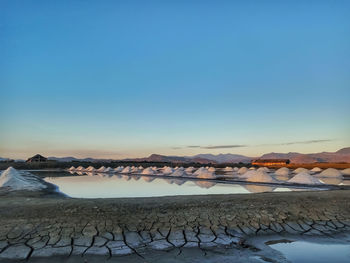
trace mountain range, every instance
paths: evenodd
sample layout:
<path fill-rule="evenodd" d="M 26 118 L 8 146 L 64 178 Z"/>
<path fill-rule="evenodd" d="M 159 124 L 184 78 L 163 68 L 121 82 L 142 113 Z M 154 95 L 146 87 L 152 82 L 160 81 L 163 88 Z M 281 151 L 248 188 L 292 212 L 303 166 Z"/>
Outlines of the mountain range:
<path fill-rule="evenodd" d="M 140 162 L 158 162 L 181 163 L 187 163 L 194 162 L 203 164 L 216 163 L 248 163 L 255 159 L 289 159 L 293 163 L 304 163 L 327 162 L 341 162 L 350 163 L 350 147 L 343 148 L 335 152 L 327 152 L 304 154 L 295 152 L 283 153 L 273 153 L 275 152 L 264 154 L 259 157 L 252 157 L 236 154 L 220 154 L 216 155 L 212 154 L 200 154 L 192 156 L 170 156 L 155 154 L 150 155 L 149 157 L 139 158 L 133 158 L 123 159 L 118 161 Z M 74 161 L 91 162 L 109 162 L 118 160 L 108 159 L 102 159 L 88 158 L 80 159 L 73 157 L 48 157 L 49 160 L 54 160 L 60 162 L 70 162 Z M 0 158 L 0 160 L 7 158 Z"/>

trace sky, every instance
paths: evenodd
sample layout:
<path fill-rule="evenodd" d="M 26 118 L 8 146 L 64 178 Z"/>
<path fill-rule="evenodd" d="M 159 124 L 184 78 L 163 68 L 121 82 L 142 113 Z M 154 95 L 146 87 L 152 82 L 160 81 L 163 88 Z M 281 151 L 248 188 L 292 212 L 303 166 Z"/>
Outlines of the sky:
<path fill-rule="evenodd" d="M 172 155 L 192 155 L 202 153 L 233 153 L 256 156 L 269 152 L 307 152 L 335 151 L 350 144 L 350 1 L 248 1 L 172 1 L 67 1 L 31 1 L 1 0 L 0 8 L 0 157 L 26 158 L 38 152 L 46 156 L 67 156 L 108 158 L 143 157 L 153 153 Z"/>

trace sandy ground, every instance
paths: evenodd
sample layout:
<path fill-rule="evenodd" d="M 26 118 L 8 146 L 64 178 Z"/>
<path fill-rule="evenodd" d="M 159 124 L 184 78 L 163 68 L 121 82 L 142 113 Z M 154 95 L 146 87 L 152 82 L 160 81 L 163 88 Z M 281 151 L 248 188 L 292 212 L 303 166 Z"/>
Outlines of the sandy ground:
<path fill-rule="evenodd" d="M 104 262 L 102 261 L 115 262 L 122 258 L 124 262 L 197 262 L 228 262 L 234 260 L 238 262 L 260 262 L 264 257 L 272 262 L 284 262 L 283 256 L 261 248 L 253 242 L 254 238 L 262 236 L 268 240 L 273 236 L 284 237 L 320 237 L 331 238 L 335 242 L 334 236 L 347 234 L 350 230 L 350 190 L 333 191 L 264 193 L 248 195 L 230 195 L 186 196 L 146 198 L 98 199 L 73 199 L 54 194 L 25 192 L 9 193 L 4 191 L 0 192 L 0 262 L 7 262 L 11 259 L 16 260 L 28 260 L 32 262 L 46 262 L 48 256 L 51 262 Z"/>

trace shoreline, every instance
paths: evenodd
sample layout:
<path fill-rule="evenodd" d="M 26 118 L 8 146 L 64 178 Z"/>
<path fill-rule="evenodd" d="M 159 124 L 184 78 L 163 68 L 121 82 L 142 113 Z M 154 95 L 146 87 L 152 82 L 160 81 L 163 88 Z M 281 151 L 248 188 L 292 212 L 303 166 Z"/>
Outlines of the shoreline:
<path fill-rule="evenodd" d="M 85 256 L 89 255 L 115 257 L 127 255 L 141 257 L 149 255 L 153 251 L 169 251 L 188 248 L 209 249 L 224 247 L 235 249 L 254 246 L 249 244 L 250 240 L 258 236 L 268 237 L 273 235 L 284 236 L 305 236 L 326 237 L 350 232 L 350 190 L 330 190 L 326 191 L 280 192 L 245 195 L 236 194 L 228 195 L 175 196 L 167 197 L 87 199 L 69 198 L 53 194 L 20 192 L 0 193 L 0 262 L 6 258 L 27 259 L 43 258 L 55 256 Z"/>

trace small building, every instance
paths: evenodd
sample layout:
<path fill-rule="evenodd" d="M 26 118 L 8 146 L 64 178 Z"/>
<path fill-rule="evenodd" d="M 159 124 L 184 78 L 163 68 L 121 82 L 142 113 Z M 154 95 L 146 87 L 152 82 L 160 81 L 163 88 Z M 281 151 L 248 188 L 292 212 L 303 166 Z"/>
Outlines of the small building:
<path fill-rule="evenodd" d="M 29 163 L 43 162 L 47 162 L 47 158 L 46 158 L 39 154 L 37 154 L 27 160 L 26 162 Z"/>
<path fill-rule="evenodd" d="M 258 160 L 253 160 L 251 164 L 253 165 L 266 166 L 282 165 L 286 165 L 290 163 L 290 160 L 288 159 L 256 159 Z"/>

